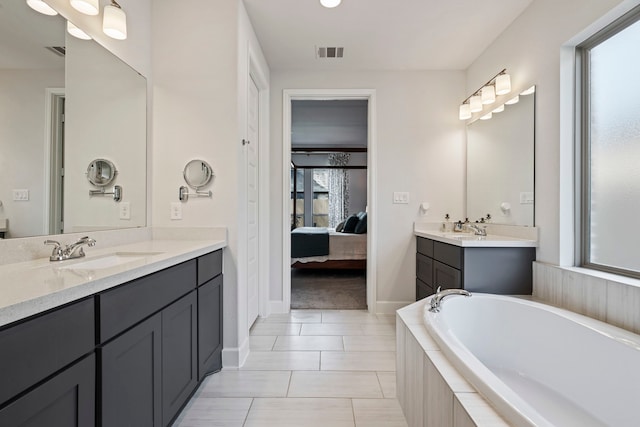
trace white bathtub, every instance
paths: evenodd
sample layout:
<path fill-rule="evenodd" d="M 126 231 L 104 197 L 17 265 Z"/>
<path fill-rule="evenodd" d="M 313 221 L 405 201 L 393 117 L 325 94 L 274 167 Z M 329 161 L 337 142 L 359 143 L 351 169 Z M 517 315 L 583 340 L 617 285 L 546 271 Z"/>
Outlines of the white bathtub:
<path fill-rule="evenodd" d="M 640 336 L 592 319 L 564 310 L 518 298 L 475 293 L 472 297 L 452 296 L 444 298 L 440 313 L 428 312 L 429 304 L 425 304 L 424 321 L 427 329 L 449 360 L 478 391 L 485 396 L 502 416 L 515 426 L 613 426 L 617 427 L 640 426 Z"/>

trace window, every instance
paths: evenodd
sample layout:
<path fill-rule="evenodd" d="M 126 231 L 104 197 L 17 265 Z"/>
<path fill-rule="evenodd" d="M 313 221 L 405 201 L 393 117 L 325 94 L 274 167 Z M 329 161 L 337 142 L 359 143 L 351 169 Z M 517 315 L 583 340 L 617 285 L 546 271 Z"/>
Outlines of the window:
<path fill-rule="evenodd" d="M 584 42 L 577 50 L 580 67 L 581 144 L 580 155 L 580 232 L 581 266 L 640 278 L 640 257 L 637 250 L 640 236 L 640 48 L 640 8 L 637 8 Z"/>

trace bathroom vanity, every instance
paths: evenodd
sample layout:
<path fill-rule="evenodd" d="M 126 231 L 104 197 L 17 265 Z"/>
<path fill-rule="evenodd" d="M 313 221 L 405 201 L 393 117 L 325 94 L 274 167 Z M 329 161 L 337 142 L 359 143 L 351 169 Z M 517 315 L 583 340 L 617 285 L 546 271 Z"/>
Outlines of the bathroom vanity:
<path fill-rule="evenodd" d="M 51 426 L 168 426 L 206 375 L 221 369 L 222 333 L 222 252 L 225 242 L 197 241 L 188 242 L 150 241 L 121 247 L 107 255 L 89 256 L 85 259 L 55 263 L 36 261 L 0 267 L 0 271 L 6 273 L 0 284 L 5 292 L 8 277 L 25 279 L 12 285 L 25 288 L 22 296 L 4 294 L 0 300 L 0 318 L 5 324 L 0 329 L 0 425 Z M 27 306 L 44 307 L 41 312 L 23 317 Z M 43 292 L 52 285 L 61 289 Z M 124 260 L 117 265 L 113 257 Z"/>
<path fill-rule="evenodd" d="M 452 288 L 464 289 L 473 292 L 520 295 L 530 295 L 532 291 L 532 263 L 535 259 L 536 240 L 499 235 L 477 236 L 471 233 L 445 233 L 434 230 L 416 230 L 416 301 L 436 292 L 438 286 L 443 289 Z"/>

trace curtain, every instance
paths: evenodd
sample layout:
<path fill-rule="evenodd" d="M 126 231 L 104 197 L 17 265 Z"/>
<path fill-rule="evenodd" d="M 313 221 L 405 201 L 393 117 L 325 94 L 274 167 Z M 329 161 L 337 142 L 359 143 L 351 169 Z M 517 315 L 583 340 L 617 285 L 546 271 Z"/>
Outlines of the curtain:
<path fill-rule="evenodd" d="M 329 169 L 329 227 L 334 228 L 348 216 L 349 198 L 349 175 L 347 169 Z M 329 165 L 334 166 L 345 166 L 349 163 L 350 153 L 332 153 L 328 155 Z"/>

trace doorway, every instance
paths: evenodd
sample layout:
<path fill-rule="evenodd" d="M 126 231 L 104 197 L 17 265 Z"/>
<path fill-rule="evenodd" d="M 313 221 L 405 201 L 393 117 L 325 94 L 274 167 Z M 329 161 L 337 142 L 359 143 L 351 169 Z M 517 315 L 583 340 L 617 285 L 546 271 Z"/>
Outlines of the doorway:
<path fill-rule="evenodd" d="M 44 185 L 45 191 L 45 200 L 44 227 L 44 234 L 62 234 L 64 230 L 64 208 L 63 204 L 64 196 L 64 177 L 65 125 L 65 92 L 63 88 L 47 89 L 45 126 L 47 130 L 47 137 L 45 141 L 45 181 Z"/>
<path fill-rule="evenodd" d="M 375 191 L 376 187 L 375 176 L 375 156 L 376 152 L 375 137 L 375 90 L 284 90 L 283 111 L 283 147 L 284 177 L 283 205 L 285 214 L 283 224 L 283 302 L 285 311 L 292 307 L 292 280 L 291 269 L 292 255 L 291 228 L 296 225 L 295 220 L 299 218 L 311 218 L 311 225 L 322 223 L 321 212 L 314 212 L 313 203 L 318 198 L 306 195 L 306 210 L 304 201 L 298 201 L 298 172 L 293 173 L 291 169 L 315 169 L 311 167 L 296 168 L 296 160 L 300 163 L 300 158 L 296 159 L 296 148 L 292 143 L 292 114 L 294 102 L 301 101 L 348 101 L 365 104 L 366 126 L 366 140 L 363 147 L 347 147 L 342 154 L 349 153 L 348 158 L 352 155 L 364 157 L 364 163 L 359 167 L 363 173 L 366 188 L 363 208 L 357 208 L 358 212 L 349 212 L 349 214 L 366 214 L 366 263 L 361 266 L 365 268 L 360 279 L 365 282 L 366 308 L 371 312 L 376 312 L 376 271 L 375 267 L 376 253 Z M 352 282 L 357 279 L 349 277 L 355 270 L 334 270 L 326 276 L 326 281 L 334 284 Z M 333 152 L 324 145 L 315 153 L 308 152 L 304 155 L 311 158 L 314 154 L 319 158 Z M 305 172 L 301 176 L 307 175 L 306 182 L 314 185 L 313 172 Z M 329 164 L 328 169 L 339 169 L 336 165 Z M 306 215 L 300 212 L 297 205 L 306 211 Z M 305 272 L 295 272 L 296 276 L 303 276 Z M 295 180 L 296 192 L 292 190 Z M 330 228 L 338 224 L 330 224 Z"/>

